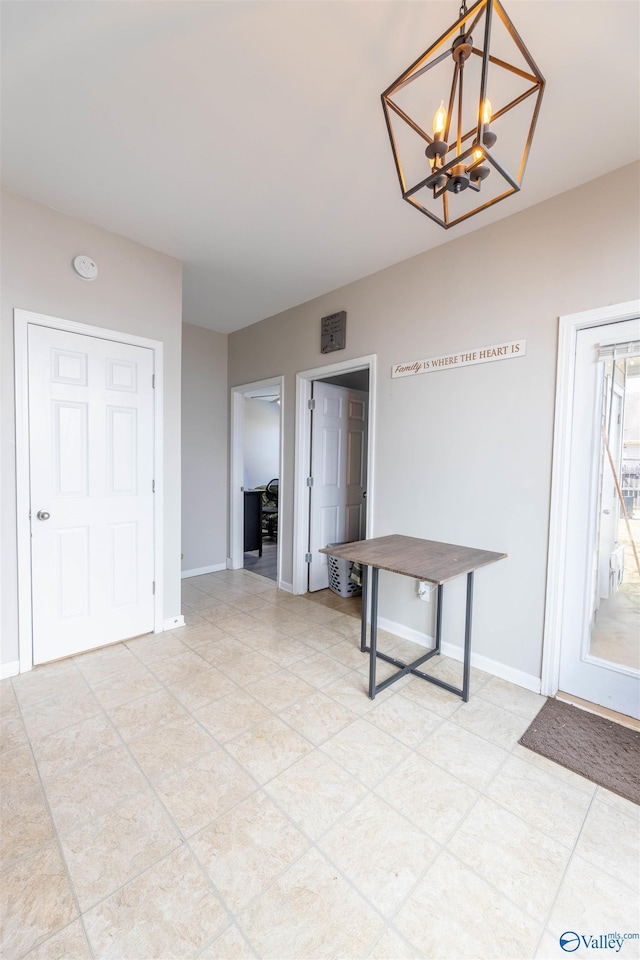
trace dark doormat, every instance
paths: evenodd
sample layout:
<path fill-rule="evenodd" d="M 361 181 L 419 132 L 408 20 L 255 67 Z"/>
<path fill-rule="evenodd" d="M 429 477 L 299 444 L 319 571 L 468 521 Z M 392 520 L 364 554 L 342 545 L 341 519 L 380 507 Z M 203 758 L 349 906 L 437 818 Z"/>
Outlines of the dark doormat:
<path fill-rule="evenodd" d="M 635 803 L 640 805 L 640 732 L 631 729 L 558 700 L 548 699 L 520 740 L 520 744 L 607 789 Z"/>

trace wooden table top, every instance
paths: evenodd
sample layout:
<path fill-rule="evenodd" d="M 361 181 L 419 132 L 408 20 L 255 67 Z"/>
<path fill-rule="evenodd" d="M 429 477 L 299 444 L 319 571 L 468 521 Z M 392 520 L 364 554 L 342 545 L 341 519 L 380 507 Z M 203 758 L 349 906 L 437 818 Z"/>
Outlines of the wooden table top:
<path fill-rule="evenodd" d="M 440 584 L 505 558 L 507 554 L 400 535 L 391 535 L 324 548 L 318 552 L 436 584 Z"/>

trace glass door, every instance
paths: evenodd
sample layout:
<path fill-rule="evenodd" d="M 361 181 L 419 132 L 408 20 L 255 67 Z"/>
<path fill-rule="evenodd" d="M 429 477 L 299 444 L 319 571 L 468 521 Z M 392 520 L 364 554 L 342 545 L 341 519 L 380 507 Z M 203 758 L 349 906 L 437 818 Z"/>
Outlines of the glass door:
<path fill-rule="evenodd" d="M 570 497 L 560 667 L 560 690 L 631 716 L 640 717 L 640 563 L 637 556 L 640 537 L 640 320 L 632 320 L 581 330 L 577 337 L 570 471 Z"/>

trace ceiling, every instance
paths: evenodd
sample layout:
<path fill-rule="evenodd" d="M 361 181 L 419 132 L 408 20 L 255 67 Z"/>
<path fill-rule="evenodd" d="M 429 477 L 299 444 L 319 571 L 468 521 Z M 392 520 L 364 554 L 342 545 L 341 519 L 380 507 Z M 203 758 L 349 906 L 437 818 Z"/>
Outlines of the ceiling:
<path fill-rule="evenodd" d="M 506 9 L 546 79 L 547 86 L 522 192 L 447 232 L 402 202 L 380 103 L 380 93 L 457 18 L 459 0 L 296 0 L 199 0 L 91 0 L 15 0 L 3 3 L 2 185 L 13 191 L 184 260 L 184 319 L 225 333 L 242 327 L 507 216 L 637 159 L 639 152 L 639 4 L 633 0 L 505 0 Z"/>

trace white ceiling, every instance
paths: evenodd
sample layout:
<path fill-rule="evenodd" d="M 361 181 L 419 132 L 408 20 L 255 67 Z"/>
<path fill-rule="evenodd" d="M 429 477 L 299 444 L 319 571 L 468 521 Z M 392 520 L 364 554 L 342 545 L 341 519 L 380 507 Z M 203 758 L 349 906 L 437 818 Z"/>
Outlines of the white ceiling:
<path fill-rule="evenodd" d="M 184 260 L 185 319 L 227 333 L 523 209 L 634 160 L 639 154 L 639 4 L 634 0 L 505 0 L 505 7 L 548 82 L 522 192 L 450 231 L 444 231 L 401 200 L 380 103 L 380 93 L 457 18 L 459 0 L 322 0 L 313 3 L 302 0 L 200 0 L 92 0 L 15 0 L 3 3 L 3 185 L 8 189 Z"/>

